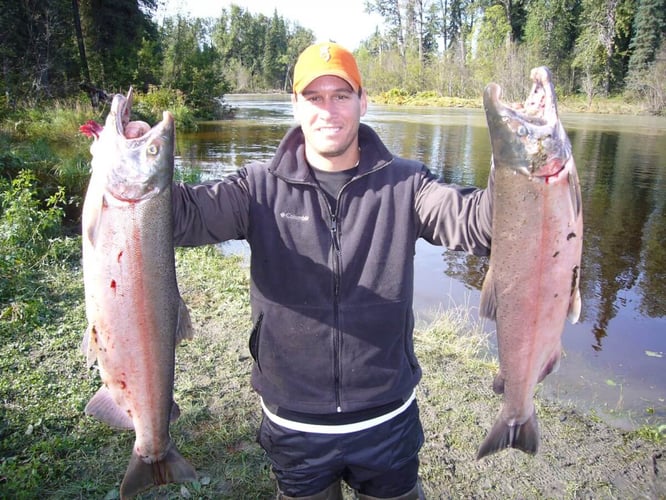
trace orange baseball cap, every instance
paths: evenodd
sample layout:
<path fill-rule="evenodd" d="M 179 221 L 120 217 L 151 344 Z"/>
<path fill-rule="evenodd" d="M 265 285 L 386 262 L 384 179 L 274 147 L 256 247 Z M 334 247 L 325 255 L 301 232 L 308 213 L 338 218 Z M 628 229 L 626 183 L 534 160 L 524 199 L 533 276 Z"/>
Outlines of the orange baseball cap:
<path fill-rule="evenodd" d="M 331 75 L 339 77 L 348 82 L 356 93 L 361 87 L 361 76 L 355 59 L 351 52 L 338 44 L 329 42 L 312 45 L 305 49 L 299 57 L 295 66 L 293 89 L 294 93 L 300 93 L 313 81 L 320 76 Z"/>

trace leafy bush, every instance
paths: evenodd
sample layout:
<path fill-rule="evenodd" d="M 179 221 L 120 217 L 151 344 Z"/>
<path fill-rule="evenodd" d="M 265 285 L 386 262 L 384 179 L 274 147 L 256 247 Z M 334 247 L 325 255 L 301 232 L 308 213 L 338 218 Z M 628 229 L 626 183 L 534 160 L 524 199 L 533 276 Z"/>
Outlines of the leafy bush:
<path fill-rule="evenodd" d="M 0 180 L 0 319 L 7 320 L 20 319 L 26 321 L 39 314 L 39 293 L 38 278 L 40 267 L 48 258 L 52 243 L 59 235 L 63 212 L 61 206 L 64 201 L 64 189 L 60 188 L 42 203 L 35 194 L 36 180 L 32 172 L 22 171 L 12 181 Z"/>
<path fill-rule="evenodd" d="M 637 70 L 629 74 L 627 78 L 627 89 L 630 95 L 634 96 L 643 102 L 648 112 L 655 115 L 662 115 L 666 114 L 666 41 L 664 41 L 656 56 L 654 61 L 641 70 Z"/>
<path fill-rule="evenodd" d="M 185 96 L 181 91 L 164 87 L 160 88 L 156 87 L 150 87 L 148 93 L 138 93 L 135 98 L 133 111 L 138 117 L 152 125 L 156 122 L 162 119 L 162 115 L 163 111 L 170 111 L 174 116 L 178 128 L 185 130 L 196 130 L 197 127 L 194 114 L 190 108 L 185 104 Z"/>
<path fill-rule="evenodd" d="M 379 103 L 404 104 L 411 94 L 407 90 L 400 88 L 393 88 L 393 89 L 383 92 L 374 98 L 375 101 Z"/>

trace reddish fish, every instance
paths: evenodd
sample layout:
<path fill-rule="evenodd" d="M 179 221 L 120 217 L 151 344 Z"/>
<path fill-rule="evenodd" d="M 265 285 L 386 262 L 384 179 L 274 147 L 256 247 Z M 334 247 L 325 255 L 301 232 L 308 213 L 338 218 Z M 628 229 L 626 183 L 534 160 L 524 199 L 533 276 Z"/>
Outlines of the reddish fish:
<path fill-rule="evenodd" d="M 97 361 L 103 385 L 86 406 L 85 412 L 114 427 L 134 429 L 136 438 L 131 459 L 120 489 L 121 498 L 128 498 L 155 485 L 196 480 L 195 470 L 179 453 L 169 436 L 169 422 L 180 413 L 173 400 L 174 357 L 176 342 L 193 335 L 189 314 L 180 296 L 176 280 L 172 234 L 171 187 L 173 174 L 174 134 L 174 118 L 165 111 L 162 121 L 152 128 L 143 122 L 130 122 L 131 90 L 128 96 L 115 95 L 104 127 L 89 121 L 80 131 L 95 137 L 92 147 L 92 173 L 85 199 L 82 218 L 83 267 L 88 328 L 82 345 L 90 366 Z"/>
<path fill-rule="evenodd" d="M 484 103 L 491 141 L 495 173 L 493 197 L 493 238 L 489 270 L 483 285 L 481 297 L 481 315 L 496 321 L 500 370 L 493 384 L 495 392 L 504 394 L 503 405 L 496 422 L 480 447 L 477 459 L 509 447 L 533 454 L 537 452 L 540 438 L 533 399 L 535 386 L 558 365 L 561 353 L 561 337 L 566 317 L 572 322 L 578 321 L 581 305 L 579 283 L 583 236 L 581 196 L 578 178 L 569 140 L 558 116 L 556 98 L 550 72 L 545 66 L 531 70 L 533 88 L 524 105 L 512 107 L 500 102 L 501 90 L 497 84 L 489 84 L 484 93 Z"/>

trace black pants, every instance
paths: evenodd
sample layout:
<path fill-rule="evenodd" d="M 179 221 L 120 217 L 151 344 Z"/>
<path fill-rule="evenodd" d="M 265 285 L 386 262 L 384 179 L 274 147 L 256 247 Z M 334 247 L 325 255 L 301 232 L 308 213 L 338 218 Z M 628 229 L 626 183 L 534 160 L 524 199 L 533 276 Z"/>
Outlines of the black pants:
<path fill-rule="evenodd" d="M 258 441 L 267 453 L 282 493 L 294 497 L 313 495 L 325 489 L 331 484 L 343 478 L 357 492 L 372 496 L 388 498 L 401 495 L 411 490 L 417 482 L 419 462 L 418 454 L 424 439 L 417 403 L 413 401 L 409 408 L 389 421 L 366 430 L 345 434 L 324 434 L 295 431 L 277 425 L 264 416 L 258 435 Z"/>

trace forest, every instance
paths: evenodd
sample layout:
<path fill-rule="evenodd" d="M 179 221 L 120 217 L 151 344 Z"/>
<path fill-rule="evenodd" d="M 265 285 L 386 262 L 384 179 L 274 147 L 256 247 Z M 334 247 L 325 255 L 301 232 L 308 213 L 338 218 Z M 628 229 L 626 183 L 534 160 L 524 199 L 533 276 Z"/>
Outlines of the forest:
<path fill-rule="evenodd" d="M 369 95 L 392 91 L 409 94 L 428 92 L 450 97 L 477 98 L 488 81 L 500 82 L 509 97 L 520 94 L 530 67 L 547 64 L 555 74 L 559 95 L 579 95 L 587 99 L 616 96 L 639 103 L 645 112 L 663 115 L 666 101 L 666 0 L 365 0 L 365 10 L 378 13 L 384 22 L 355 50 Z M 87 93 L 93 102 L 106 93 L 124 91 L 131 85 L 144 92 L 158 87 L 177 92 L 199 117 L 210 117 L 219 112 L 220 97 L 229 92 L 290 91 L 290 75 L 298 53 L 315 39 L 311 30 L 281 16 L 277 8 L 271 17 L 252 13 L 238 5 L 222 8 L 216 18 L 199 18 L 177 15 L 156 20 L 161 0 L 0 0 L 0 51 L 2 98 L 0 102 L 0 115 L 7 110 Z"/>

